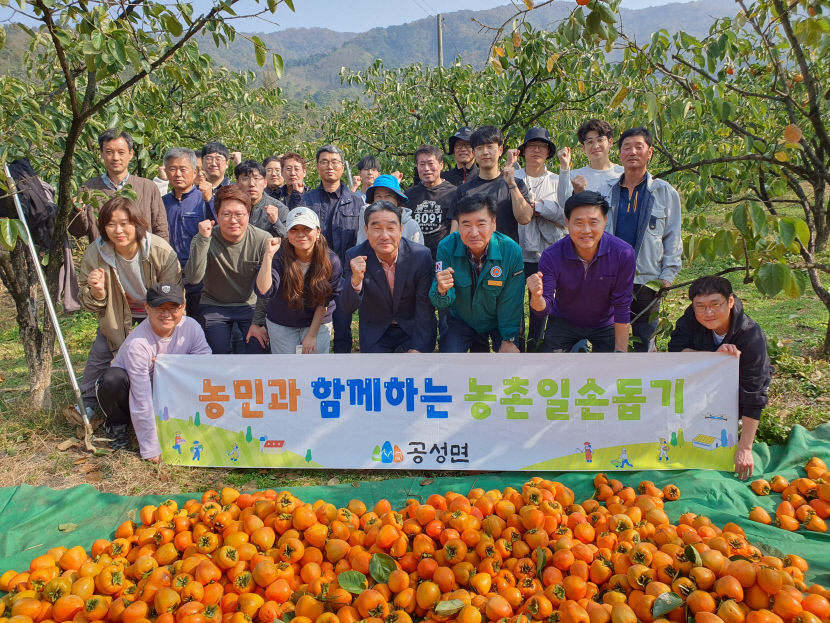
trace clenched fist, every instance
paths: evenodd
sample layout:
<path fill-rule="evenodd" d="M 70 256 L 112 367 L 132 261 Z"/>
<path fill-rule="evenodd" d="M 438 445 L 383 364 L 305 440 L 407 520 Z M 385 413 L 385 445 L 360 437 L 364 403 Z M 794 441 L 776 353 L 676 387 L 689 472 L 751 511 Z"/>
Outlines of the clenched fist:
<path fill-rule="evenodd" d="M 450 289 L 454 287 L 454 281 L 453 277 L 454 269 L 450 267 L 436 273 L 437 289 L 439 295 L 444 296 Z"/>
<path fill-rule="evenodd" d="M 265 251 L 265 258 L 269 260 L 273 258 L 276 253 L 279 249 L 281 244 L 281 238 L 271 238 L 266 242 Z"/>
<path fill-rule="evenodd" d="M 206 238 L 211 238 L 212 233 L 212 229 L 216 222 L 212 220 L 205 220 L 198 223 L 198 230 L 199 234 Z"/>
<path fill-rule="evenodd" d="M 561 169 L 570 170 L 571 158 L 571 151 L 570 147 L 566 146 L 557 151 L 557 156 L 559 160 Z"/>
<path fill-rule="evenodd" d="M 270 223 L 272 224 L 276 223 L 279 217 L 279 208 L 274 205 L 266 205 L 265 207 L 266 213 Z"/>
<path fill-rule="evenodd" d="M 531 296 L 542 297 L 543 295 L 543 284 L 542 279 L 543 275 L 540 271 L 536 273 L 532 274 L 526 280 L 528 289 Z"/>
<path fill-rule="evenodd" d="M 101 300 L 106 299 L 107 293 L 107 277 L 105 271 L 101 268 L 97 268 L 90 272 L 87 278 L 87 283 L 94 299 Z"/>
<path fill-rule="evenodd" d="M 198 183 L 198 187 L 202 194 L 203 198 L 206 202 L 210 201 L 213 195 L 213 188 L 210 182 L 205 179 L 203 179 Z"/>
<path fill-rule="evenodd" d="M 367 256 L 356 256 L 350 261 L 350 265 L 352 273 L 351 282 L 353 288 L 357 289 L 361 287 L 364 277 L 366 269 L 366 264 Z"/>
<path fill-rule="evenodd" d="M 575 194 L 586 190 L 587 184 L 587 178 L 582 175 L 577 175 L 571 180 L 572 184 L 573 192 Z"/>

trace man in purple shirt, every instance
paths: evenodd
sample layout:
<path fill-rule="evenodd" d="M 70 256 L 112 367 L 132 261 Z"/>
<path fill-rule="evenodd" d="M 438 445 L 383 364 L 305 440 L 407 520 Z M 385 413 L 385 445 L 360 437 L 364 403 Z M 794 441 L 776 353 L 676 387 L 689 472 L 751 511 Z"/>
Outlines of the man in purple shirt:
<path fill-rule="evenodd" d="M 539 271 L 527 278 L 532 313 L 538 316 L 550 315 L 542 352 L 569 352 L 583 339 L 591 343 L 593 352 L 627 352 L 632 288 L 636 262 L 633 248 L 627 243 L 605 232 L 609 205 L 601 194 L 591 191 L 583 191 L 573 195 L 566 201 L 564 211 L 568 235 L 544 251 L 539 261 Z"/>
<path fill-rule="evenodd" d="M 145 308 L 148 316 L 129 335 L 120 348 L 112 365 L 96 382 L 96 394 L 102 410 L 107 418 L 107 431 L 112 440 L 112 449 L 125 449 L 129 448 L 128 427 L 131 421 L 138 440 L 141 457 L 154 462 L 160 462 L 161 450 L 157 435 L 152 395 L 152 377 L 157 356 L 163 354 L 212 354 L 201 327 L 193 318 L 185 316 L 185 297 L 181 286 L 174 284 L 157 284 L 147 289 Z"/>

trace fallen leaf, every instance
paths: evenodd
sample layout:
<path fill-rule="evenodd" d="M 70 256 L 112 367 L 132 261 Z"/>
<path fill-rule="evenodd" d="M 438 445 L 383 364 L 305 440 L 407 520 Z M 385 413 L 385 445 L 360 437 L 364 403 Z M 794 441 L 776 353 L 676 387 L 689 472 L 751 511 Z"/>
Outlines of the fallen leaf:
<path fill-rule="evenodd" d="M 421 486 L 426 486 L 431 484 L 435 481 L 431 478 L 424 478 L 420 483 Z"/>
<path fill-rule="evenodd" d="M 161 482 L 168 482 L 170 481 L 170 477 L 167 472 L 163 471 L 162 470 L 159 474 L 159 478 Z"/>
<path fill-rule="evenodd" d="M 93 463 L 88 463 L 78 466 L 78 473 L 83 474 L 87 474 L 97 470 L 97 465 Z"/>
<path fill-rule="evenodd" d="M 103 472 L 97 471 L 92 471 L 86 474 L 86 482 L 99 482 L 103 481 L 104 477 Z"/>
<path fill-rule="evenodd" d="M 327 486 L 331 486 L 336 485 L 340 483 L 339 479 L 337 477 L 333 477 L 327 481 Z"/>
<path fill-rule="evenodd" d="M 75 465 L 79 465 L 85 463 L 88 459 L 88 457 L 83 457 L 76 459 L 74 462 Z"/>
<path fill-rule="evenodd" d="M 360 483 L 358 482 L 353 482 L 351 487 L 358 488 L 360 487 Z"/>
<path fill-rule="evenodd" d="M 78 524 L 72 523 L 63 523 L 65 524 L 60 524 L 58 527 L 59 531 L 66 532 L 71 532 L 77 529 L 78 528 Z"/>
<path fill-rule="evenodd" d="M 77 442 L 73 439 L 67 439 L 56 446 L 59 451 L 63 452 L 67 450 L 72 447 L 77 445 Z"/>

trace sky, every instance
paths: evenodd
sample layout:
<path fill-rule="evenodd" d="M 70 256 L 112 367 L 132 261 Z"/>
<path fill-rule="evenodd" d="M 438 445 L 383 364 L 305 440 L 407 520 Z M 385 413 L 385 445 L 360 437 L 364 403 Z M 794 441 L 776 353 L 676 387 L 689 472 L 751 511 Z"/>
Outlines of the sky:
<path fill-rule="evenodd" d="M 341 32 L 362 32 L 375 27 L 403 24 L 437 14 L 463 10 L 480 10 L 508 4 L 510 0 L 386 0 L 379 2 L 372 2 L 368 0 L 293 0 L 296 12 L 292 13 L 285 5 L 280 4 L 275 13 L 267 17 L 275 23 L 270 29 L 265 23 L 259 28 L 263 31 L 296 27 L 322 27 Z M 629 9 L 636 9 L 665 4 L 671 0 L 622 0 L 622 6 Z M 519 5 L 524 6 L 522 0 L 517 0 Z"/>

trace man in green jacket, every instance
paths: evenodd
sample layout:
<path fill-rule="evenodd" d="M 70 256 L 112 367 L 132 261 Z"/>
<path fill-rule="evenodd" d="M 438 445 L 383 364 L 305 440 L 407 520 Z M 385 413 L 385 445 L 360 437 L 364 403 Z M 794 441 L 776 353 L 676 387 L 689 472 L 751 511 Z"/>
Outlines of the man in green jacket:
<path fill-rule="evenodd" d="M 438 245 L 435 277 L 430 292 L 430 298 L 436 309 L 449 309 L 446 324 L 441 327 L 439 342 L 439 352 L 467 352 L 478 336 L 492 339 L 492 348 L 498 352 L 519 353 L 519 349 L 514 343 L 518 335 L 523 313 L 524 293 L 524 269 L 521 247 L 509 237 L 496 231 L 496 206 L 488 195 L 465 196 L 456 206 L 457 231 L 444 238 Z"/>

